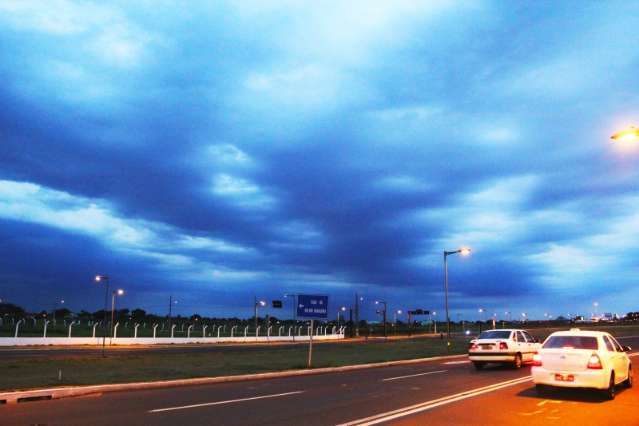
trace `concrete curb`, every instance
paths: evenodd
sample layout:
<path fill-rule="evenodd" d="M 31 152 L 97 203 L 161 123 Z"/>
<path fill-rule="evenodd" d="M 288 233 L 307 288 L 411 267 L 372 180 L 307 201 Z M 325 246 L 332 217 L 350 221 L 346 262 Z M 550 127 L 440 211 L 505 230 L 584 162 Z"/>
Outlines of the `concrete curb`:
<path fill-rule="evenodd" d="M 302 376 L 344 372 L 351 371 L 400 365 L 407 365 L 433 361 L 466 357 L 466 354 L 445 356 L 364 364 L 299 370 L 240 375 L 171 380 L 161 381 L 114 384 L 65 387 L 0 393 L 0 404 L 12 404 L 30 401 L 48 399 L 55 399 L 111 392 L 153 389 L 232 382 Z"/>

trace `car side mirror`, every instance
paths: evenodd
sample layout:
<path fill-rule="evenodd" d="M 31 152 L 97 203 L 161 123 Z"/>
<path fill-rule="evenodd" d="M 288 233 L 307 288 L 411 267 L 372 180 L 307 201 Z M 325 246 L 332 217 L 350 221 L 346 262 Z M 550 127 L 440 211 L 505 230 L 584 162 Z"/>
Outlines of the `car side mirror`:
<path fill-rule="evenodd" d="M 622 346 L 622 348 L 624 352 L 628 352 L 632 350 L 633 349 L 629 346 Z"/>

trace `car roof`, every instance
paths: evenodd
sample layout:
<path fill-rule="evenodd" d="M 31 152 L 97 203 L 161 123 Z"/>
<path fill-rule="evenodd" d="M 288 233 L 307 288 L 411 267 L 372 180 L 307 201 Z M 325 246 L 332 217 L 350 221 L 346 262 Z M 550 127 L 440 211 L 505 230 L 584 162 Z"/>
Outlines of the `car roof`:
<path fill-rule="evenodd" d="M 606 335 L 610 335 L 610 333 L 601 331 L 584 330 L 576 329 L 572 329 L 568 330 L 564 330 L 554 332 L 548 337 L 557 335 L 558 336 L 581 336 L 598 337 Z"/>

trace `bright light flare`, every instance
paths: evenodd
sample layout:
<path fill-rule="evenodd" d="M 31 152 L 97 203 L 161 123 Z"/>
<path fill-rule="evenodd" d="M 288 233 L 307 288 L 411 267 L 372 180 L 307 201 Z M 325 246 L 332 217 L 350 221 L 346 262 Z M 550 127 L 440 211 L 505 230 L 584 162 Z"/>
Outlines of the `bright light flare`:
<path fill-rule="evenodd" d="M 462 248 L 461 247 L 460 251 L 459 251 L 462 256 L 465 256 L 470 255 L 471 251 L 471 249 L 466 247 Z"/>
<path fill-rule="evenodd" d="M 635 142 L 639 141 L 639 128 L 632 126 L 628 128 L 620 131 L 612 135 L 611 138 L 614 141 L 625 143 L 631 142 Z"/>
<path fill-rule="evenodd" d="M 118 289 L 116 293 L 117 293 L 118 296 L 122 296 L 124 294 L 124 290 L 122 289 Z"/>

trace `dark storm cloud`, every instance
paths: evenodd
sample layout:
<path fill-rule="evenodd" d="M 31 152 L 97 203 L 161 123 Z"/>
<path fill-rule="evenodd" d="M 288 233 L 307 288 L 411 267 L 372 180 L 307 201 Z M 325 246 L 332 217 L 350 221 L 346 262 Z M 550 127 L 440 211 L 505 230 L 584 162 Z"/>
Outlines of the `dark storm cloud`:
<path fill-rule="evenodd" d="M 2 7 L 0 115 L 0 203 L 3 234 L 26 238 L 4 238 L 1 290 L 23 304 L 36 291 L 35 305 L 78 290 L 73 284 L 102 271 L 127 278 L 130 302 L 161 311 L 169 294 L 181 294 L 183 309 L 212 313 L 249 315 L 252 294 L 276 299 L 285 291 L 327 292 L 339 303 L 349 303 L 354 291 L 388 299 L 394 305 L 412 304 L 435 308 L 441 304 L 442 250 L 468 245 L 474 248 L 472 257 L 451 263 L 452 307 L 473 314 L 477 305 L 489 308 L 538 306 L 534 300 L 559 294 L 571 296 L 572 309 L 583 309 L 606 292 L 598 285 L 602 276 L 616 276 L 609 284 L 629 288 L 632 242 L 626 236 L 637 228 L 636 152 L 611 149 L 605 145 L 608 131 L 636 113 L 637 64 L 636 7 L 625 3 L 588 4 L 568 3 L 550 8 L 477 2 L 402 2 L 392 5 L 361 3 L 308 7 L 286 4 L 247 3 L 211 6 L 196 2 L 189 7 L 62 2 L 11 2 Z M 600 299 L 630 310 L 622 301 Z"/>

